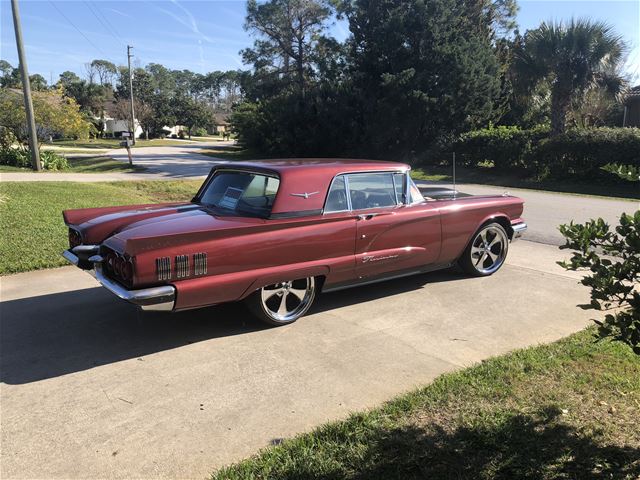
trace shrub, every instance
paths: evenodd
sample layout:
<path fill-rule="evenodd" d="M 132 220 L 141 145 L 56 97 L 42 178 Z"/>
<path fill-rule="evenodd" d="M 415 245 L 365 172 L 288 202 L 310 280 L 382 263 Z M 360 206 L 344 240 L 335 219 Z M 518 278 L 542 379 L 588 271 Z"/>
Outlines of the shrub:
<path fill-rule="evenodd" d="M 65 157 L 52 151 L 40 151 L 40 158 L 43 169 L 52 171 L 63 170 L 69 169 L 69 163 Z"/>
<path fill-rule="evenodd" d="M 28 148 L 21 146 L 17 147 L 0 148 L 0 164 L 23 168 L 32 168 L 31 161 L 31 157 Z M 69 168 L 69 163 L 65 157 L 52 151 L 40 151 L 40 159 L 43 170 L 57 171 L 58 170 L 65 170 Z"/>
<path fill-rule="evenodd" d="M 195 136 L 207 136 L 208 134 L 208 133 L 206 129 L 207 128 L 200 127 L 193 129 L 193 130 L 192 134 Z"/>
<path fill-rule="evenodd" d="M 31 161 L 28 149 L 24 147 L 21 146 L 17 147 L 12 147 L 4 148 L 0 149 L 0 164 L 22 168 L 31 168 Z"/>
<path fill-rule="evenodd" d="M 463 164 L 473 166 L 483 163 L 492 163 L 495 168 L 530 168 L 530 158 L 533 151 L 541 139 L 548 135 L 549 127 L 537 127 L 533 129 L 521 129 L 516 126 L 499 126 L 469 132 L 461 135 L 453 144 L 452 148 L 456 153 Z"/>
<path fill-rule="evenodd" d="M 513 126 L 499 126 L 465 133 L 452 142 L 447 148 L 451 151 L 455 151 L 460 162 L 465 165 L 476 166 L 485 163 L 491 163 L 495 168 L 528 170 L 540 177 L 563 177 L 567 175 L 588 178 L 595 178 L 601 175 L 602 168 L 613 162 L 632 165 L 640 165 L 640 128 L 600 128 L 576 129 L 550 138 L 548 127 L 538 127 L 526 130 Z"/>
<path fill-rule="evenodd" d="M 552 176 L 559 176 L 567 174 L 584 177 L 597 177 L 602 167 L 612 162 L 623 164 L 636 165 L 640 164 L 640 128 L 593 128 L 591 129 L 576 129 L 544 140 L 540 143 L 535 152 L 536 160 L 539 164 L 546 167 Z"/>
<path fill-rule="evenodd" d="M 598 311 L 616 309 L 613 313 L 606 313 L 604 320 L 595 320 L 598 326 L 598 337 L 609 338 L 628 344 L 636 354 L 640 355 L 640 292 L 633 288 L 640 283 L 640 209 L 632 215 L 622 214 L 619 224 L 612 233 L 609 226 L 601 218 L 581 224 L 560 225 L 560 231 L 566 238 L 566 243 L 562 248 L 575 250 L 569 262 L 559 262 L 560 265 L 569 270 L 588 269 L 592 272 L 581 280 L 582 284 L 591 288 L 591 302 L 586 308 L 594 309 Z"/>

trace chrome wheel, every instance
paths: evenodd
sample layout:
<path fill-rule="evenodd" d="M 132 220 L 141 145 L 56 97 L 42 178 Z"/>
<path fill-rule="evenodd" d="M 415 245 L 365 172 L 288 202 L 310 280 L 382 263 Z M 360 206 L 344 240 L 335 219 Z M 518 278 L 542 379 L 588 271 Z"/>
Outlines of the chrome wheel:
<path fill-rule="evenodd" d="M 506 233 L 502 227 L 496 224 L 491 224 L 481 229 L 476 235 L 472 242 L 470 250 L 470 263 L 477 272 L 483 275 L 488 275 L 493 273 L 499 269 L 505 260 L 508 249 L 508 238 Z"/>
<path fill-rule="evenodd" d="M 259 292 L 262 310 L 266 316 L 275 323 L 289 323 L 294 321 L 305 313 L 308 309 L 313 301 L 315 294 L 315 281 L 314 277 L 310 277 L 291 281 L 282 282 L 262 288 Z"/>

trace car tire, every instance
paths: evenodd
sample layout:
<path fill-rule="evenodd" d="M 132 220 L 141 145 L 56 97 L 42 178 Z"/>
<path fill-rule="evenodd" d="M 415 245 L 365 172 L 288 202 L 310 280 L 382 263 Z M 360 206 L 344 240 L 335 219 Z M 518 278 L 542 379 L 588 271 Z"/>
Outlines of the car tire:
<path fill-rule="evenodd" d="M 509 238 L 507 233 L 503 226 L 495 222 L 483 225 L 474 235 L 458 261 L 461 268 L 469 275 L 479 277 L 487 276 L 491 275 L 500 269 L 506 258 L 509 245 Z"/>
<path fill-rule="evenodd" d="M 279 326 L 290 324 L 294 322 L 305 314 L 311 306 L 315 298 L 317 282 L 314 276 L 290 281 L 281 282 L 261 288 L 248 297 L 245 302 L 251 312 L 260 320 L 270 325 Z"/>

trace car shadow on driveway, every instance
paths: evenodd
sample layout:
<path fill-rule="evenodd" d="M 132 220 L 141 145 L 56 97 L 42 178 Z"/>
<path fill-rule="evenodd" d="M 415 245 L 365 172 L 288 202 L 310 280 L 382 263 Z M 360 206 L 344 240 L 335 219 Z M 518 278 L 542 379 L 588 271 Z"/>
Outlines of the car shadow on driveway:
<path fill-rule="evenodd" d="M 270 328 L 257 320 L 240 304 L 229 304 L 171 314 L 139 311 L 134 307 L 115 298 L 102 287 L 87 289 L 0 302 L 0 381 L 9 384 L 23 384 L 38 381 L 175 348 L 211 339 L 261 331 Z M 311 314 L 400 294 L 422 288 L 427 284 L 462 279 L 462 275 L 446 271 L 427 274 L 321 295 L 312 309 Z"/>

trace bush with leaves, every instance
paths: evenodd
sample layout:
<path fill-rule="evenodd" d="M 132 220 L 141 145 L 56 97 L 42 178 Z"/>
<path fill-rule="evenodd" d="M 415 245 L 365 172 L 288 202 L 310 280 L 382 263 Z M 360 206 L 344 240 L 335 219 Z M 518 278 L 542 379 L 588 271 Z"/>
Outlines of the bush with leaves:
<path fill-rule="evenodd" d="M 65 157 L 55 152 L 51 151 L 40 151 L 40 158 L 43 169 L 53 171 L 62 170 L 66 170 L 70 168 L 69 163 Z"/>
<path fill-rule="evenodd" d="M 462 163 L 474 166 L 483 162 L 491 162 L 497 168 L 517 168 L 526 169 L 530 164 L 530 159 L 535 148 L 540 140 L 549 135 L 549 128 L 544 126 L 528 129 L 522 129 L 517 126 L 494 126 L 487 128 L 464 133 L 454 142 L 452 149 L 458 154 Z"/>
<path fill-rule="evenodd" d="M 591 288 L 591 302 L 585 308 L 601 311 L 615 309 L 605 315 L 604 320 L 594 320 L 598 326 L 597 335 L 601 338 L 609 338 L 628 344 L 636 354 L 640 355 L 640 292 L 638 288 L 640 281 L 640 209 L 632 215 L 622 214 L 619 225 L 612 232 L 609 225 L 600 218 L 581 224 L 560 225 L 560 231 L 566 239 L 566 244 L 560 248 L 575 250 L 569 262 L 557 262 L 563 267 L 569 270 L 589 269 L 591 273 L 581 280 L 582 284 Z"/>

